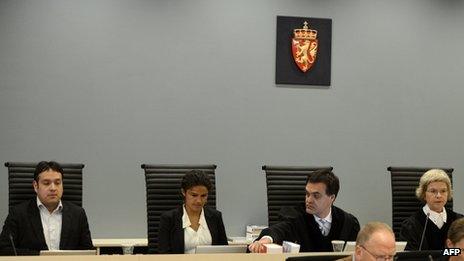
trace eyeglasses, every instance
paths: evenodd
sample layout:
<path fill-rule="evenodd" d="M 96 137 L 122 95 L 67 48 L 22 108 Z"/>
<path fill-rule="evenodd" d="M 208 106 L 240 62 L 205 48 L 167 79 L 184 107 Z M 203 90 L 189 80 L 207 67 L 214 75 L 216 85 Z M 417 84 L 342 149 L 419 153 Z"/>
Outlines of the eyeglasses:
<path fill-rule="evenodd" d="M 439 195 L 437 194 L 444 195 L 448 193 L 448 190 L 446 189 L 439 190 L 433 189 L 425 191 L 432 194 L 435 196 Z"/>
<path fill-rule="evenodd" d="M 373 257 L 377 260 L 375 261 L 392 261 L 394 257 L 394 255 L 376 255 L 371 252 L 364 247 L 365 246 L 360 245 L 361 249 L 362 248 Z"/>

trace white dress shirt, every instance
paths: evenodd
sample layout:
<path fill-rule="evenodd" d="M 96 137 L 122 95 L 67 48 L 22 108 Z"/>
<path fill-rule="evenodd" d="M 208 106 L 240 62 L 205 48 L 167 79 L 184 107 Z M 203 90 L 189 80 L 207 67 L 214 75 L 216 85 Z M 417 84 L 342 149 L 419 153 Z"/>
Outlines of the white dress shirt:
<path fill-rule="evenodd" d="M 197 231 L 190 227 L 191 223 L 184 205 L 183 210 L 183 214 L 182 218 L 184 233 L 184 253 L 188 254 L 195 253 L 196 246 L 203 245 L 212 245 L 212 238 L 204 214 L 204 209 L 202 209 L 200 216 L 199 223 L 199 227 Z"/>
<path fill-rule="evenodd" d="M 331 208 L 330 211 L 328 215 L 326 217 L 322 218 L 318 217 L 314 215 L 314 218 L 320 229 L 322 234 L 325 236 L 326 236 L 329 234 L 331 226 L 332 221 Z"/>
<path fill-rule="evenodd" d="M 60 241 L 62 226 L 62 207 L 63 209 L 61 199 L 58 206 L 51 214 L 48 210 L 43 204 L 37 196 L 37 205 L 39 209 L 45 240 L 49 250 L 60 250 Z"/>
<path fill-rule="evenodd" d="M 427 213 L 431 213 L 429 215 L 429 219 L 439 228 L 441 229 L 444 224 L 447 220 L 447 215 L 446 210 L 447 209 L 443 208 L 443 211 L 440 213 L 434 211 L 430 209 L 428 205 L 426 204 L 423 208 L 424 213 L 427 215 Z"/>

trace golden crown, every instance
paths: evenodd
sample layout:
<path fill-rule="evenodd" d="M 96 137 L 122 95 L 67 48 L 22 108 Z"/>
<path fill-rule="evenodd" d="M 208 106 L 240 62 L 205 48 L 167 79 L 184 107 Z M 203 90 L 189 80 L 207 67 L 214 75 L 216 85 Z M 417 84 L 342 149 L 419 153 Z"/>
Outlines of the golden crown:
<path fill-rule="evenodd" d="M 294 29 L 294 38 L 297 39 L 309 39 L 311 40 L 316 39 L 317 35 L 317 30 L 315 30 L 309 29 L 308 24 L 306 21 L 302 24 L 304 24 L 303 28 L 299 29 Z"/>

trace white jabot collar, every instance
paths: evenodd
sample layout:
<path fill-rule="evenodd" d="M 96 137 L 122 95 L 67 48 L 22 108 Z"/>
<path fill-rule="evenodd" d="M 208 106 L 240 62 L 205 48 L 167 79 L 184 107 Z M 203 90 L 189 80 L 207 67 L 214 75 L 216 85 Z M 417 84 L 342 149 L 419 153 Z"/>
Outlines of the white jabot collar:
<path fill-rule="evenodd" d="M 431 213 L 429 215 L 429 219 L 436 225 L 440 228 L 443 226 L 443 223 L 446 223 L 447 219 L 447 213 L 445 208 L 442 209 L 444 210 L 440 213 L 431 210 L 427 204 L 425 204 L 424 208 L 423 206 L 423 211 L 427 216 L 427 213 Z"/>

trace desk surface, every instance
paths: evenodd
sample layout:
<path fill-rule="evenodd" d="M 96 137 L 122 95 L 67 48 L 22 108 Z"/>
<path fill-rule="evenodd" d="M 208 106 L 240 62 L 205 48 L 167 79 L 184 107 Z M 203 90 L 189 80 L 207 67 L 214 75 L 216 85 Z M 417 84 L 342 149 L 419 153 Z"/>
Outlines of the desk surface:
<path fill-rule="evenodd" d="M 36 256 L 0 257 L 0 261 L 22 261 L 31 260 L 44 261 L 46 260 L 57 261 L 61 260 L 66 261 L 107 261 L 111 260 L 120 261 L 211 261 L 215 260 L 226 261 L 234 261 L 238 260 L 243 261 L 285 261 L 286 258 L 290 256 L 314 256 L 329 255 L 342 254 L 351 255 L 351 252 L 340 252 L 336 253 L 332 252 L 314 252 L 310 253 L 286 254 L 192 254 L 170 255 L 118 255 L 84 256 Z"/>
<path fill-rule="evenodd" d="M 112 238 L 114 239 L 92 239 L 93 245 L 96 247 L 114 247 L 133 246 L 137 246 L 146 247 L 148 244 L 148 239 L 144 238 L 126 238 L 116 239 Z"/>
<path fill-rule="evenodd" d="M 118 247 L 129 246 L 144 247 L 148 246 L 148 239 L 146 238 L 121 238 L 117 239 L 114 238 L 110 239 L 93 239 L 92 241 L 94 246 L 98 248 L 103 247 Z M 231 237 L 229 241 L 228 242 L 229 245 L 244 245 L 252 243 L 250 242 L 252 241 L 247 241 L 245 237 Z"/>

